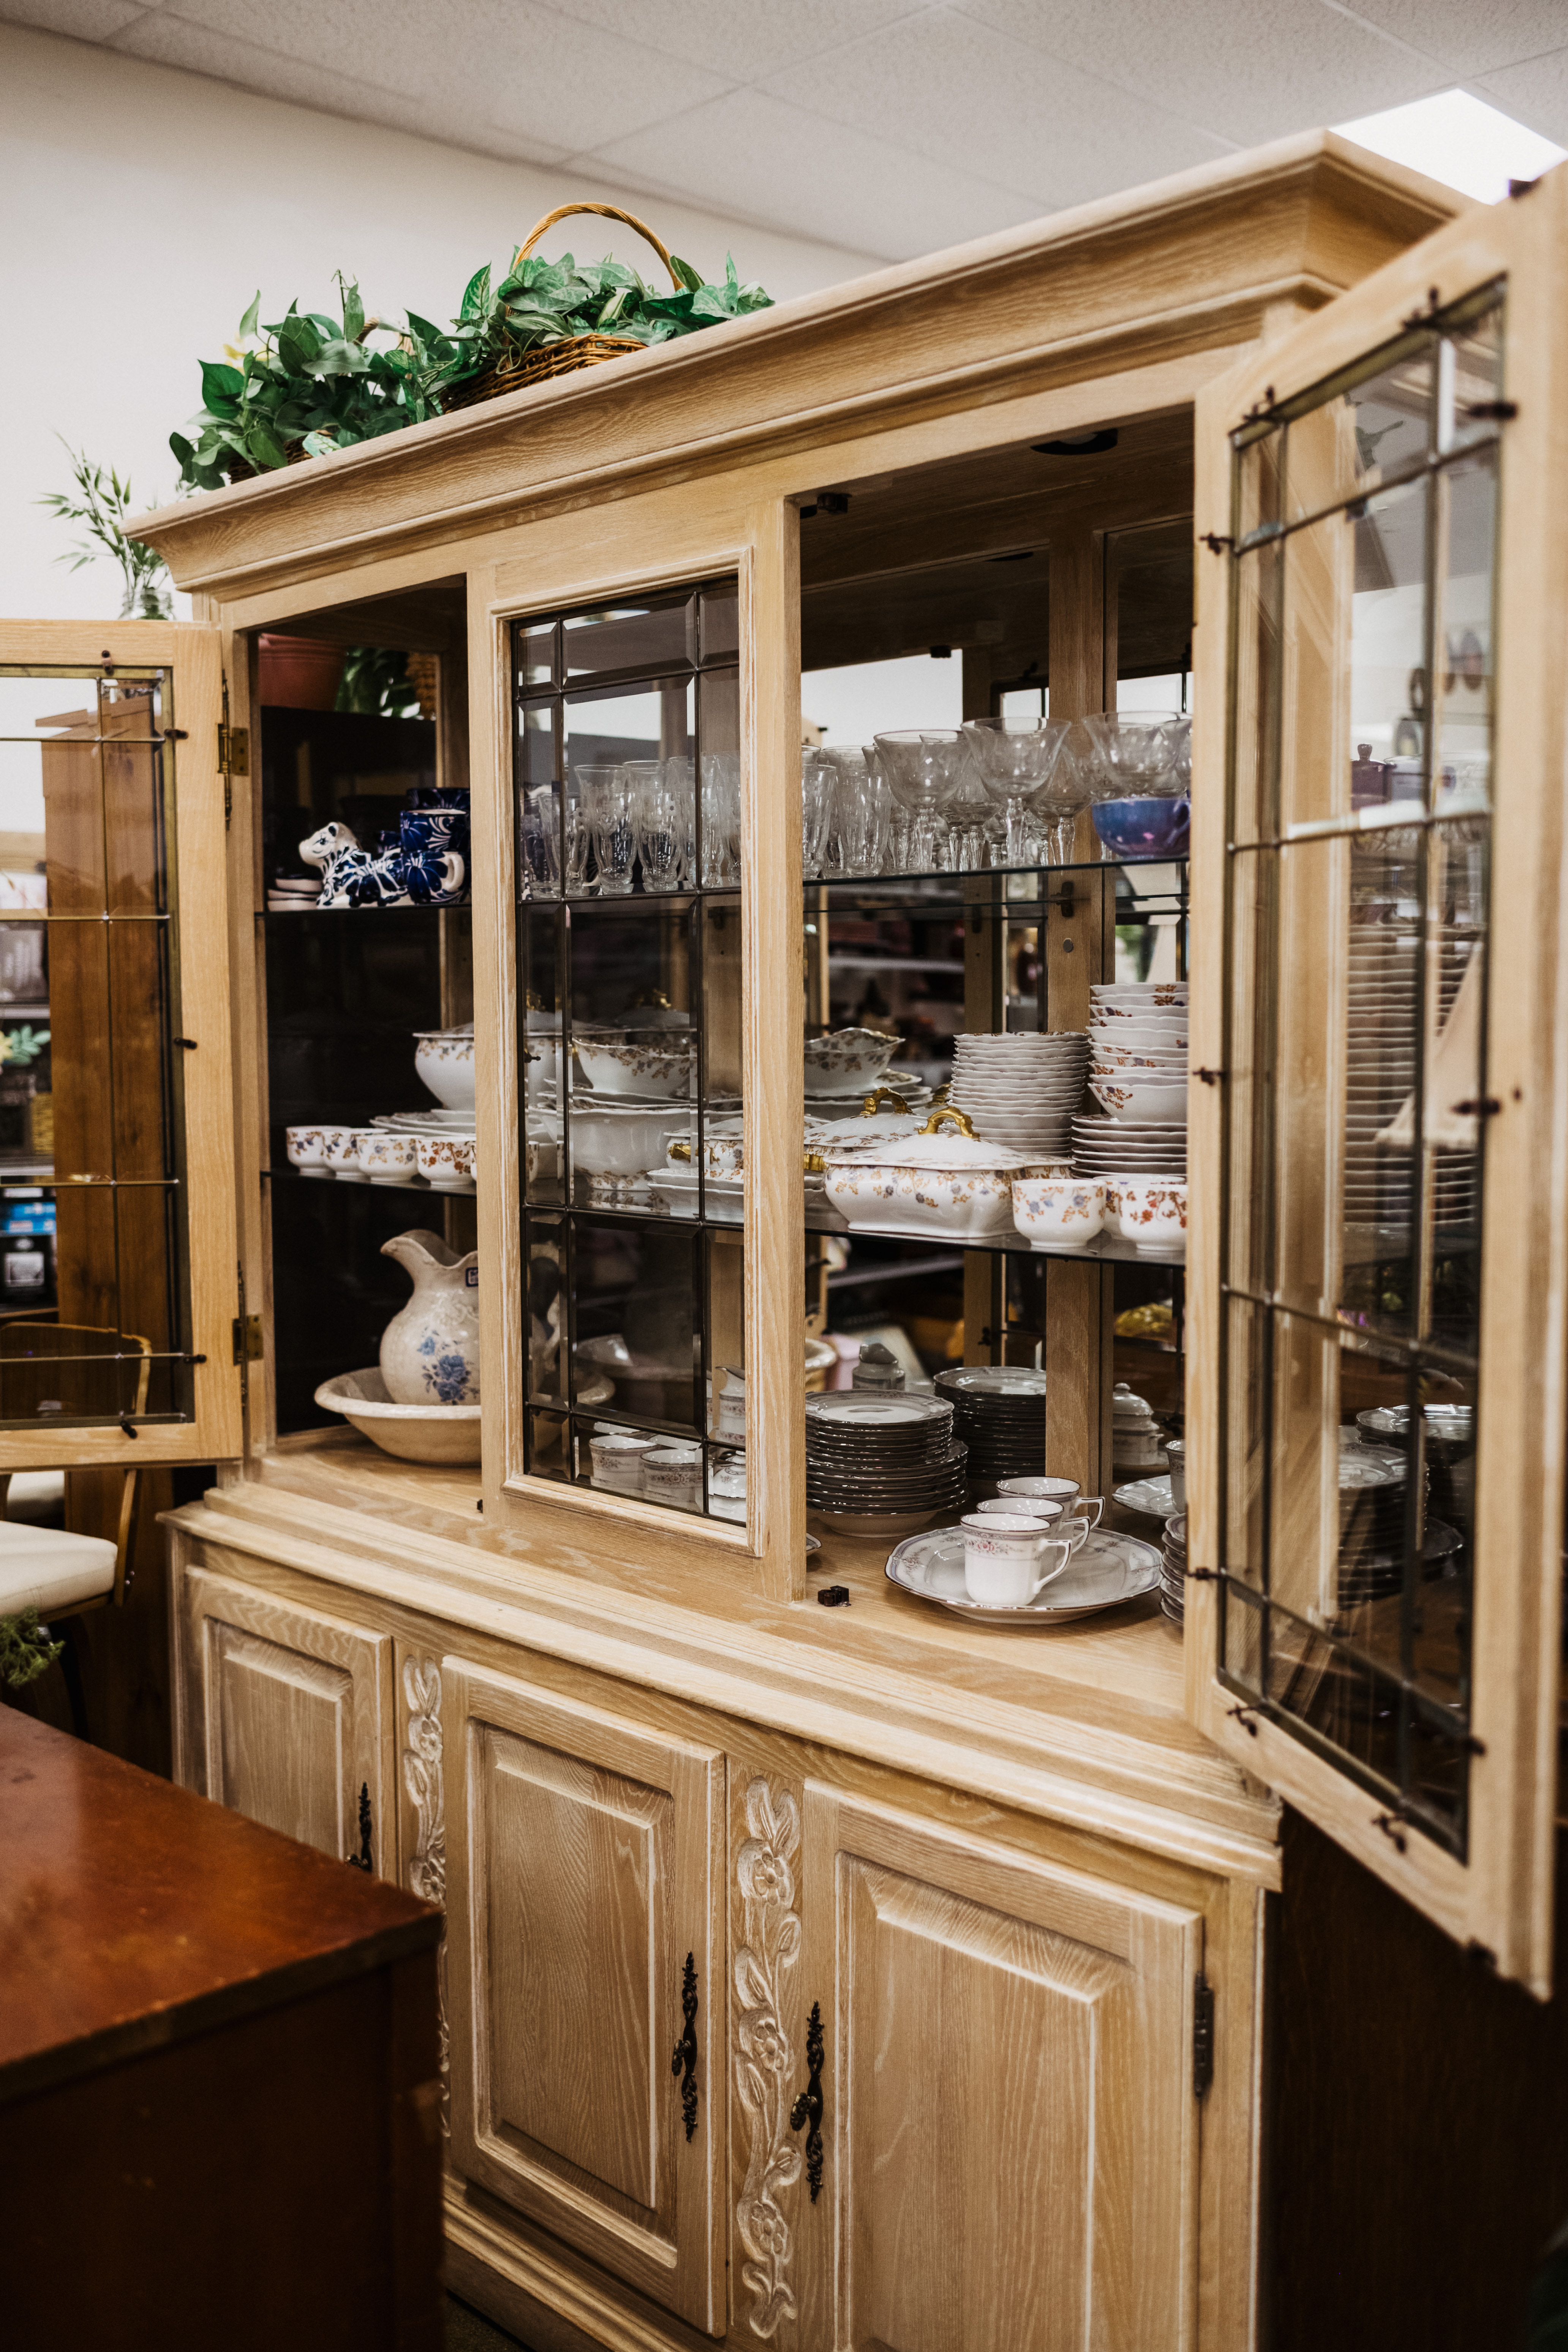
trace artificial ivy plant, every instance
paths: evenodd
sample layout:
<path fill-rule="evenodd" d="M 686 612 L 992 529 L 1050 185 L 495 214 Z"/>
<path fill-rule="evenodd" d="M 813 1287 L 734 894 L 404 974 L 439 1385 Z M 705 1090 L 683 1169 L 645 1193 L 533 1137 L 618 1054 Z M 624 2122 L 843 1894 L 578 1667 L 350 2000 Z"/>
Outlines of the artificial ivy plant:
<path fill-rule="evenodd" d="M 300 311 L 296 303 L 275 325 L 258 327 L 259 293 L 246 314 L 226 362 L 201 362 L 204 404 L 184 432 L 170 436 L 184 487 L 205 489 L 396 430 L 443 413 L 446 399 L 508 359 L 590 332 L 658 344 L 772 305 L 761 285 L 742 285 L 731 257 L 722 283 L 708 283 L 692 265 L 674 258 L 679 289 L 663 293 L 614 258 L 579 265 L 570 254 L 554 263 L 526 256 L 493 288 L 488 265 L 470 278 L 449 334 L 410 311 L 400 331 L 366 318 L 357 285 L 339 278 L 342 319 Z M 372 349 L 368 338 L 377 332 L 398 337 L 391 350 Z"/>

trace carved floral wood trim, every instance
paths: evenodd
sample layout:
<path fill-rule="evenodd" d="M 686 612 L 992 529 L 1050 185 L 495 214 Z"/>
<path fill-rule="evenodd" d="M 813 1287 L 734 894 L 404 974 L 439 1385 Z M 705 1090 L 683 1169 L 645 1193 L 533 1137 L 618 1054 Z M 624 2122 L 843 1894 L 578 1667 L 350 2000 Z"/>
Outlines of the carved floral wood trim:
<path fill-rule="evenodd" d="M 406 1867 L 409 1888 L 419 1898 L 444 1908 L 446 1896 L 445 1811 L 440 1675 L 435 1660 L 406 1658 L 403 1665 L 403 1687 L 408 1712 L 403 1762 L 404 1785 L 416 1812 L 417 1832 L 415 1851 Z M 438 1950 L 439 2062 L 442 2131 L 449 2138 L 450 2042 L 447 1997 L 447 1939 L 444 1934 Z"/>
<path fill-rule="evenodd" d="M 737 2228 L 747 2256 L 741 2280 L 751 2297 L 751 2326 L 757 2336 L 771 2337 L 782 2320 L 797 2316 L 797 2305 L 787 2277 L 794 2236 L 777 2197 L 799 2179 L 803 2158 L 789 2127 L 794 2057 L 782 2021 L 784 1974 L 797 1959 L 802 1937 L 792 1865 L 800 1840 L 800 1810 L 788 1793 L 774 1794 L 760 1776 L 746 1788 L 745 1811 L 749 1836 L 740 1849 L 736 1874 L 743 1907 L 742 1939 L 734 1956 L 733 1979 L 738 2002 L 734 2058 L 736 2092 L 750 2129 L 747 2170 L 736 2210 Z"/>

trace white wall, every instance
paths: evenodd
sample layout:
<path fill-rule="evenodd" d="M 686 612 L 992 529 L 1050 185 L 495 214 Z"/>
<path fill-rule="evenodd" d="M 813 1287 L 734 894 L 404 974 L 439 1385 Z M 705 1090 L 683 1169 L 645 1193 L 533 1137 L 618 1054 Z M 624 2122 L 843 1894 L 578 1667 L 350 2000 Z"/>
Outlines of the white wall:
<path fill-rule="evenodd" d="M 469 275 L 484 260 L 503 262 L 541 215 L 577 194 L 619 203 L 653 225 L 668 247 L 715 276 L 731 247 L 743 279 L 760 279 L 778 299 L 809 292 L 880 266 L 868 256 L 733 223 L 687 205 L 565 181 L 551 170 L 489 160 L 388 130 L 258 98 L 215 80 L 121 57 L 91 46 L 3 25 L 0 39 L 0 311 L 6 361 L 0 406 L 0 611 L 13 616 L 110 617 L 118 611 L 118 572 L 106 561 L 77 573 L 53 561 L 69 544 L 69 530 L 34 501 L 68 482 L 58 436 L 131 478 L 140 505 L 171 497 L 178 473 L 167 439 L 200 405 L 199 358 L 219 359 L 258 285 L 264 319 L 279 317 L 296 296 L 303 309 L 330 309 L 335 269 L 359 279 L 368 312 L 396 315 L 408 306 L 440 324 L 452 317 Z M 598 257 L 607 250 L 658 275 L 657 257 L 632 234 L 609 222 L 580 220 L 553 230 L 543 249 Z"/>

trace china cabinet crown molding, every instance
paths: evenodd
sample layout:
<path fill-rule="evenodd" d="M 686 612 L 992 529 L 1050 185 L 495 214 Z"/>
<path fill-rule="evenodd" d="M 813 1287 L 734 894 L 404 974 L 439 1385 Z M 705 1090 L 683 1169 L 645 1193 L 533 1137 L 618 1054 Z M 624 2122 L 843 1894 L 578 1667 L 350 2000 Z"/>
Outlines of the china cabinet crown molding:
<path fill-rule="evenodd" d="M 132 533 L 159 550 L 182 590 L 236 595 L 395 549 L 400 552 L 602 498 L 738 465 L 755 453 L 806 457 L 832 421 L 848 440 L 889 420 L 996 404 L 1022 387 L 1078 384 L 1256 340 L 1279 314 L 1316 309 L 1455 214 L 1454 193 L 1323 131 L 1283 142 L 763 310 L 752 317 L 136 519 Z"/>

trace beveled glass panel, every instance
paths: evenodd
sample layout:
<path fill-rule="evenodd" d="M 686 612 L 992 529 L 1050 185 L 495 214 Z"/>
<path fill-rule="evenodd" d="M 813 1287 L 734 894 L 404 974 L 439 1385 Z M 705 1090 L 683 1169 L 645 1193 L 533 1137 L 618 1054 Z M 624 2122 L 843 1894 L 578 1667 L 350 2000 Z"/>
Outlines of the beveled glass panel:
<path fill-rule="evenodd" d="M 1281 619 L 1285 557 L 1283 542 L 1273 541 L 1246 552 L 1236 563 L 1234 589 L 1237 609 L 1236 660 L 1233 685 L 1233 752 L 1230 838 L 1239 845 L 1275 838 L 1279 825 L 1279 766 L 1280 751 Z"/>
<path fill-rule="evenodd" d="M 696 601 L 681 591 L 668 596 L 628 600 L 616 605 L 566 616 L 563 624 L 564 669 L 566 680 L 693 663 L 697 653 L 693 643 Z"/>
<path fill-rule="evenodd" d="M 1445 468 L 1437 484 L 1436 539 L 1441 556 L 1437 627 L 1438 654 L 1434 682 L 1434 805 L 1440 814 L 1482 814 L 1489 804 L 1494 683 L 1493 627 L 1497 527 L 1497 452 L 1488 447 Z"/>
<path fill-rule="evenodd" d="M 170 1041 L 174 1014 L 173 845 L 167 822 L 170 680 L 163 671 L 0 677 L 0 1177 L 42 1179 L 25 1210 L 8 1199 L 0 1241 L 0 1305 L 33 1318 L 6 1327 L 0 1421 L 66 1423 L 188 1415 L 191 1410 L 182 1105 L 184 1075 Z"/>
<path fill-rule="evenodd" d="M 521 625 L 515 633 L 515 683 L 520 691 L 525 692 L 554 683 L 558 677 L 558 624 L 548 622 L 534 627 Z"/>
<path fill-rule="evenodd" d="M 725 583 L 702 591 L 700 602 L 700 658 L 705 667 L 722 662 L 734 662 L 739 654 L 739 602 L 737 583 Z"/>
<path fill-rule="evenodd" d="M 579 1215 L 573 1226 L 574 1341 L 572 1364 L 575 1403 L 685 1437 L 698 1434 L 697 1404 L 700 1346 L 700 1236 L 667 1222 Z"/>
<path fill-rule="evenodd" d="M 1373 486 L 1384 477 L 1422 457 L 1431 444 L 1435 421 L 1435 342 L 1427 339 L 1387 363 L 1378 364 L 1343 394 L 1343 405 L 1350 413 L 1353 436 L 1342 496 Z"/>
<path fill-rule="evenodd" d="M 558 1217 L 530 1215 L 524 1217 L 523 1234 L 528 1356 L 528 1388 L 531 1400 L 567 1402 L 568 1319 L 566 1237 L 564 1221 Z"/>
<path fill-rule="evenodd" d="M 1446 452 L 1495 432 L 1498 419 L 1483 413 L 1493 407 L 1503 392 L 1503 308 L 1500 300 L 1463 330 L 1445 339 L 1440 357 L 1436 432 L 1438 448 Z"/>

